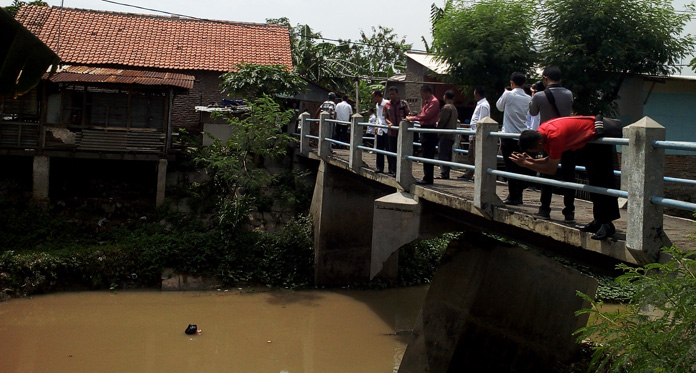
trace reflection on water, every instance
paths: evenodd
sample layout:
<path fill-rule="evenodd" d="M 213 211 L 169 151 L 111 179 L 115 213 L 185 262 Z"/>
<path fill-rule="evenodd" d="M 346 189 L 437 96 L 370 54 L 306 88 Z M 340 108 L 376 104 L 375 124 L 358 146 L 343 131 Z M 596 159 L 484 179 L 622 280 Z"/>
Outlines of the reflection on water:
<path fill-rule="evenodd" d="M 114 294 L 105 292 L 62 293 L 0 303 L 0 372 L 320 372 L 392 372 L 401 360 L 409 335 L 394 333 L 412 328 L 428 287 L 376 291 L 288 291 L 248 292 L 235 289 L 228 292 L 121 292 Z M 188 324 L 197 324 L 203 334 L 190 336 L 183 333 Z"/>

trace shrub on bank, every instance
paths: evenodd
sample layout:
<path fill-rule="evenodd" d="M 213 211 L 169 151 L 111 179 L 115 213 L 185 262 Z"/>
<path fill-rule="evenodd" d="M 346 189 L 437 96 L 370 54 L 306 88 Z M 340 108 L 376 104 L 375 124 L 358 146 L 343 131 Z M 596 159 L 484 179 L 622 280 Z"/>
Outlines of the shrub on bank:
<path fill-rule="evenodd" d="M 215 276 L 229 285 L 241 282 L 291 288 L 306 286 L 313 280 L 313 256 L 310 218 L 301 215 L 276 233 L 236 230 L 228 230 L 223 226 L 180 214 L 162 213 L 146 219 L 104 224 L 96 229 L 93 223 L 76 222 L 53 213 L 29 206 L 15 209 L 9 208 L 1 219 L 15 223 L 0 225 L 0 264 L 0 298 L 29 295 L 67 289 L 112 289 L 128 287 L 154 287 L 159 285 L 163 268 L 172 268 L 179 272 Z M 20 213 L 11 217 L 13 210 Z"/>

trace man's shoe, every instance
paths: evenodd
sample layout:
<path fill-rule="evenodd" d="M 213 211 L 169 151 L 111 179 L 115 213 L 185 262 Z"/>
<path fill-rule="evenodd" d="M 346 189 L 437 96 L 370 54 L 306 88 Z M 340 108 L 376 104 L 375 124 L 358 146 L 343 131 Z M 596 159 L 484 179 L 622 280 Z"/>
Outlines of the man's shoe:
<path fill-rule="evenodd" d="M 594 233 L 598 231 L 600 228 L 602 224 L 599 223 L 593 220 L 593 221 L 587 224 L 581 225 L 576 225 L 576 228 L 583 232 L 590 232 Z"/>
<path fill-rule="evenodd" d="M 374 172 L 378 174 L 384 173 L 384 172 L 383 170 L 375 169 Z"/>
<path fill-rule="evenodd" d="M 445 180 L 449 179 L 449 176 L 445 176 L 439 175 L 441 176 L 435 176 L 435 179 L 440 179 Z"/>
<path fill-rule="evenodd" d="M 516 199 L 514 200 L 512 199 L 508 198 L 504 200 L 503 203 L 507 205 L 522 205 L 523 203 L 524 202 L 520 199 Z"/>
<path fill-rule="evenodd" d="M 419 185 L 432 185 L 433 183 L 433 181 L 432 180 L 428 181 L 428 180 L 423 179 L 421 180 L 416 180 L 416 184 Z"/>
<path fill-rule="evenodd" d="M 532 215 L 536 218 L 547 220 L 551 219 L 550 218 L 550 211 L 538 210 L 540 211 Z"/>
<path fill-rule="evenodd" d="M 591 239 L 598 240 L 604 240 L 609 237 L 613 235 L 616 231 L 614 226 L 611 222 L 609 223 L 601 224 L 601 226 L 597 232 L 593 235 L 592 234 Z"/>
<path fill-rule="evenodd" d="M 564 214 L 564 221 L 567 223 L 571 223 L 575 221 L 575 217 L 574 213 L 567 213 L 569 214 Z"/>

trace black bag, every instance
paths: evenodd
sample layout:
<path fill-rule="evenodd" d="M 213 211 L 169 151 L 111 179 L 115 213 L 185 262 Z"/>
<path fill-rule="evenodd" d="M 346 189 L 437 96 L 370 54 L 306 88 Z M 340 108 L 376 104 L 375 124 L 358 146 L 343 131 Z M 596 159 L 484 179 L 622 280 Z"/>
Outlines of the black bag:
<path fill-rule="evenodd" d="M 189 335 L 193 335 L 196 334 L 198 329 L 196 324 L 189 324 L 185 331 L 185 334 Z"/>
<path fill-rule="evenodd" d="M 601 115 L 597 115 L 595 118 L 595 131 L 598 138 L 603 137 L 621 138 L 623 135 L 622 131 L 623 127 L 621 120 L 613 118 L 605 118 Z"/>

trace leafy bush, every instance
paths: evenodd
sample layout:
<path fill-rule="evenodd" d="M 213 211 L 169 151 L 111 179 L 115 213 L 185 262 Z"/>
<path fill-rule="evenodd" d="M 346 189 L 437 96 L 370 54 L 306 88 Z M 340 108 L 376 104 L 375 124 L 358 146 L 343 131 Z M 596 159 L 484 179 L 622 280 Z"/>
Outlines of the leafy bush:
<path fill-rule="evenodd" d="M 599 311 L 600 303 L 593 301 L 586 294 L 578 294 L 592 303 L 592 308 L 579 311 L 578 314 L 593 314 L 600 322 L 578 330 L 579 340 L 591 338 L 600 342 L 596 345 L 591 363 L 593 369 L 608 369 L 612 372 L 634 371 L 639 372 L 692 372 L 696 366 L 696 260 L 687 256 L 686 252 L 673 248 L 663 249 L 674 258 L 665 264 L 656 263 L 640 267 L 631 267 L 623 264 L 618 266 L 625 273 L 616 279 L 617 286 L 635 290 L 629 302 L 624 309 L 613 313 Z"/>

